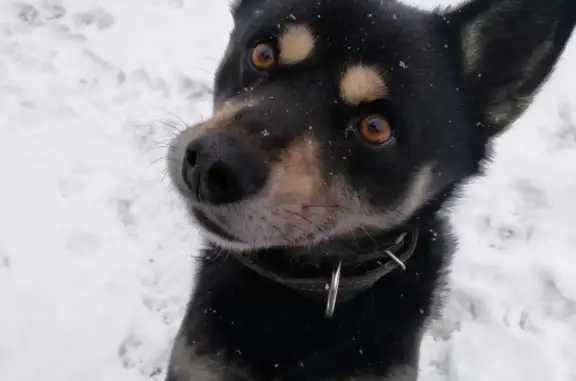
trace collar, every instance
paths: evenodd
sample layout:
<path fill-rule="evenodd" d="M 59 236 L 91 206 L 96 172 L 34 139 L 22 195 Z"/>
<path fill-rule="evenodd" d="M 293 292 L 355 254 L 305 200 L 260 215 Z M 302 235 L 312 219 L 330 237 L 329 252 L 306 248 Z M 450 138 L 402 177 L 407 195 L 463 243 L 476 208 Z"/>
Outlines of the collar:
<path fill-rule="evenodd" d="M 371 287 L 379 280 L 397 268 L 406 269 L 405 263 L 415 251 L 418 239 L 418 228 L 414 230 L 400 234 L 390 243 L 374 252 L 340 260 L 332 265 L 332 275 L 330 280 L 324 276 L 300 278 L 281 275 L 274 271 L 239 253 L 233 252 L 233 256 L 241 263 L 263 277 L 293 289 L 307 297 L 326 301 L 326 317 L 332 317 L 336 304 L 349 300 Z"/>

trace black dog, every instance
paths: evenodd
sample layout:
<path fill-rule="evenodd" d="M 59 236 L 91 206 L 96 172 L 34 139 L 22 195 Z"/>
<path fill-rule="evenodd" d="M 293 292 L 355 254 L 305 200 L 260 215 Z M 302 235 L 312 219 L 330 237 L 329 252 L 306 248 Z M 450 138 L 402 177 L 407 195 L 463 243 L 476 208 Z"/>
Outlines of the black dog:
<path fill-rule="evenodd" d="M 452 240 L 441 213 L 460 182 L 479 174 L 492 138 L 506 129 L 521 115 L 554 68 L 576 24 L 576 0 L 476 0 L 446 11 L 425 12 L 390 0 L 241 0 L 233 6 L 235 27 L 215 79 L 214 117 L 183 132 L 172 143 L 170 172 L 193 217 L 203 230 L 207 246 L 189 307 L 173 349 L 168 374 L 169 381 L 259 381 L 416 380 L 420 342 L 428 320 L 439 312 L 444 274 L 450 263 Z"/>

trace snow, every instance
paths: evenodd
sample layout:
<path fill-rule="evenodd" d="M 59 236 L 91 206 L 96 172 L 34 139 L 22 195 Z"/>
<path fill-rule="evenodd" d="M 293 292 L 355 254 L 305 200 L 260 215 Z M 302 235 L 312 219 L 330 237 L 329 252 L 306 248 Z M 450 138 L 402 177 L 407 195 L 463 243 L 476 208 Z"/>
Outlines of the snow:
<path fill-rule="evenodd" d="M 52 0 L 23 2 L 6 0 L 0 2 L 0 309 L 0 380 L 36 381 L 125 381 L 162 380 L 171 340 L 183 314 L 194 272 L 193 258 L 199 243 L 197 231 L 191 228 L 165 175 L 165 145 L 176 129 L 210 115 L 211 76 L 223 51 L 231 24 L 226 0 Z M 450 279 L 453 289 L 443 318 L 433 324 L 423 343 L 421 365 L 423 381 L 537 380 L 564 381 L 576 380 L 576 258 L 576 210 L 574 165 L 576 158 L 576 108 L 575 85 L 576 44 L 572 42 L 558 70 L 526 115 L 498 143 L 495 160 L 485 177 L 470 182 L 454 209 L 453 220 L 461 239 Z M 420 0 L 419 4 L 431 8 L 437 2 Z"/>

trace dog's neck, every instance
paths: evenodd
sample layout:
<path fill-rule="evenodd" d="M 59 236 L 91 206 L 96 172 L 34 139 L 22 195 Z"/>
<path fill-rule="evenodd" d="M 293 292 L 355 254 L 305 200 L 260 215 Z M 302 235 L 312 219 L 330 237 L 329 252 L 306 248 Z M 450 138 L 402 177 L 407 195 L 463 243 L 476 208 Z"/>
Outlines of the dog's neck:
<path fill-rule="evenodd" d="M 270 250 L 249 255 L 238 253 L 232 253 L 238 261 L 261 276 L 295 290 L 306 297 L 324 300 L 326 304 L 326 315 L 331 317 L 337 303 L 347 301 L 373 286 L 377 281 L 393 271 L 403 271 L 406 267 L 406 263 L 415 251 L 418 240 L 418 228 L 410 228 L 383 236 L 366 234 L 365 239 L 351 238 L 330 242 L 314 248 L 296 248 L 280 250 Z"/>

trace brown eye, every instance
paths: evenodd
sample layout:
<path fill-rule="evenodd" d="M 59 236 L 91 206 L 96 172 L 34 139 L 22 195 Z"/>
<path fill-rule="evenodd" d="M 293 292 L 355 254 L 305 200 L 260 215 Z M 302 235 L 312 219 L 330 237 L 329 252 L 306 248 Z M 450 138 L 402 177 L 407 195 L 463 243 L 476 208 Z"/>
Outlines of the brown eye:
<path fill-rule="evenodd" d="M 275 66 L 276 62 L 276 56 L 274 48 L 269 44 L 265 43 L 261 43 L 257 45 L 252 49 L 250 60 L 252 64 L 256 69 L 264 71 L 271 70 Z"/>
<path fill-rule="evenodd" d="M 362 138 L 368 143 L 376 145 L 383 144 L 389 141 L 393 137 L 392 130 L 390 124 L 388 120 L 382 117 L 378 116 L 370 116 L 363 119 L 360 124 L 360 133 Z"/>

